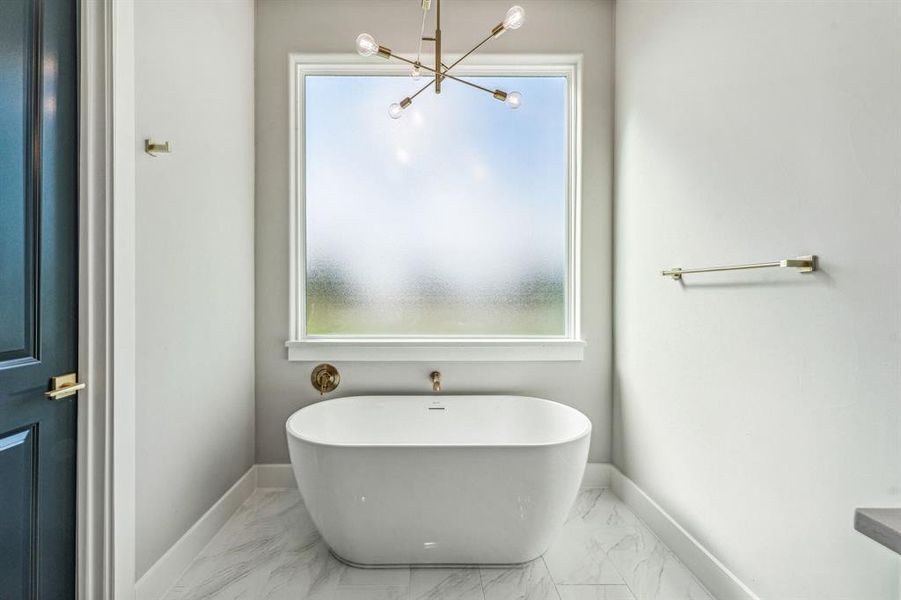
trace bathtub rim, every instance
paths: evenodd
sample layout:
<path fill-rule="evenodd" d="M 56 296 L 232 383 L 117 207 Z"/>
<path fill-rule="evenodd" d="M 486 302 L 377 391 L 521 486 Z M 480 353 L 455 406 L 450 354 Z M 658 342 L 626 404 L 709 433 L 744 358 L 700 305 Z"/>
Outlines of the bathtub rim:
<path fill-rule="evenodd" d="M 585 414 L 575 408 L 559 402 L 538 397 L 509 394 L 462 394 L 435 396 L 442 398 L 469 397 L 509 397 L 520 398 L 548 403 L 575 413 L 584 421 L 584 427 L 578 434 L 556 440 L 545 442 L 517 443 L 456 443 L 452 444 L 444 443 L 344 443 L 328 442 L 309 438 L 293 430 L 290 426 L 291 421 L 298 413 L 320 404 L 341 400 L 348 400 L 358 398 L 376 398 L 395 397 L 426 398 L 430 396 L 423 394 L 370 394 L 349 396 L 325 400 L 307 405 L 293 412 L 285 421 L 285 428 L 287 435 L 307 444 L 327 448 L 358 448 L 391 449 L 408 448 L 412 449 L 439 448 L 445 449 L 458 448 L 479 449 L 490 448 L 505 449 L 550 447 L 564 445 L 574 442 L 591 435 L 593 428 L 591 421 Z"/>

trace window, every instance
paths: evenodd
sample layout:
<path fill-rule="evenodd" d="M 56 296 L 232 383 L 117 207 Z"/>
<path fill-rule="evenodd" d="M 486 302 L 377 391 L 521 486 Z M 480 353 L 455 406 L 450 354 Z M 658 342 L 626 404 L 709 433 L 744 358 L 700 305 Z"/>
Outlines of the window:
<path fill-rule="evenodd" d="M 386 107 L 426 85 L 428 79 L 413 80 L 402 66 L 371 61 L 318 63 L 292 55 L 292 327 L 288 358 L 300 360 L 569 360 L 581 358 L 582 343 L 578 339 L 576 93 L 577 63 L 527 64 L 499 61 L 469 67 L 459 73 L 487 88 L 522 92 L 524 104 L 515 111 L 484 93 L 450 81 L 438 96 L 428 89 L 396 120 L 389 118 Z"/>

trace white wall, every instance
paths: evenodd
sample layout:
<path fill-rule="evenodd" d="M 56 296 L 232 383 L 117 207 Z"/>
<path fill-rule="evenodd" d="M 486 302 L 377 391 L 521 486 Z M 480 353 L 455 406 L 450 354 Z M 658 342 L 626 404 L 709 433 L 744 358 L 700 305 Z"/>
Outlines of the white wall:
<path fill-rule="evenodd" d="M 154 159 L 137 148 L 137 245 L 136 573 L 139 578 L 254 462 L 253 199 L 254 158 L 253 111 L 253 2 L 249 0 L 208 1 L 204 0 L 138 0 L 135 11 L 136 86 L 136 134 L 142 144 L 145 137 L 171 141 L 174 153 Z"/>
<path fill-rule="evenodd" d="M 594 426 L 591 460 L 609 461 L 611 398 L 611 237 L 613 2 L 566 0 L 526 0 L 527 22 L 524 27 L 485 46 L 493 52 L 584 53 L 583 250 L 583 336 L 588 342 L 583 363 L 462 364 L 458 363 L 337 363 L 343 377 L 337 395 L 364 393 L 430 393 L 429 371 L 441 369 L 446 393 L 513 393 L 546 397 L 577 407 L 590 417 Z M 399 53 L 412 51 L 421 14 L 412 0 L 349 1 L 301 0 L 289 2 L 262 0 L 256 4 L 256 101 L 257 157 L 256 202 L 257 462 L 288 462 L 284 423 L 290 413 L 321 398 L 308 382 L 313 363 L 287 362 L 284 344 L 289 335 L 288 276 L 288 54 L 292 52 L 353 52 L 355 36 L 365 30 Z M 446 52 L 464 52 L 499 22 L 512 3 L 508 0 L 455 0 L 442 5 L 442 26 Z"/>
<path fill-rule="evenodd" d="M 898 557 L 852 530 L 852 514 L 856 506 L 901 506 L 901 98 L 901 2 L 631 2 L 618 3 L 616 31 L 616 126 L 615 463 L 764 599 L 898 599 Z M 769 260 L 809 253 L 821 255 L 821 272 L 807 276 L 789 272 L 749 272 L 687 276 L 684 285 L 659 276 L 660 268 Z"/>

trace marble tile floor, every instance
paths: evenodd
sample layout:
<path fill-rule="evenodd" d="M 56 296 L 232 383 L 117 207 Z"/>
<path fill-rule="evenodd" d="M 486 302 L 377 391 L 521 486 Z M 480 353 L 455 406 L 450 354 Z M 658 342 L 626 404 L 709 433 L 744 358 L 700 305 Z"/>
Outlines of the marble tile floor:
<path fill-rule="evenodd" d="M 259 489 L 240 507 L 165 596 L 164 600 L 709 600 L 714 599 L 679 560 L 609 489 L 582 489 L 559 538 L 542 558 L 520 568 L 419 569 L 358 569 L 346 566 L 331 556 L 310 519 L 297 490 Z"/>

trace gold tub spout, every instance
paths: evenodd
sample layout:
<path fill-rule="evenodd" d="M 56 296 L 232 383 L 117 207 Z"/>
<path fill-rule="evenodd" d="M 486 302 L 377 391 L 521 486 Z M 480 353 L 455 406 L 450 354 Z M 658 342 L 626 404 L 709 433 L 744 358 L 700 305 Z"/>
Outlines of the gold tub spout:
<path fill-rule="evenodd" d="M 430 375 L 432 383 L 432 387 L 434 392 L 441 392 L 441 373 L 438 371 L 433 371 Z"/>

